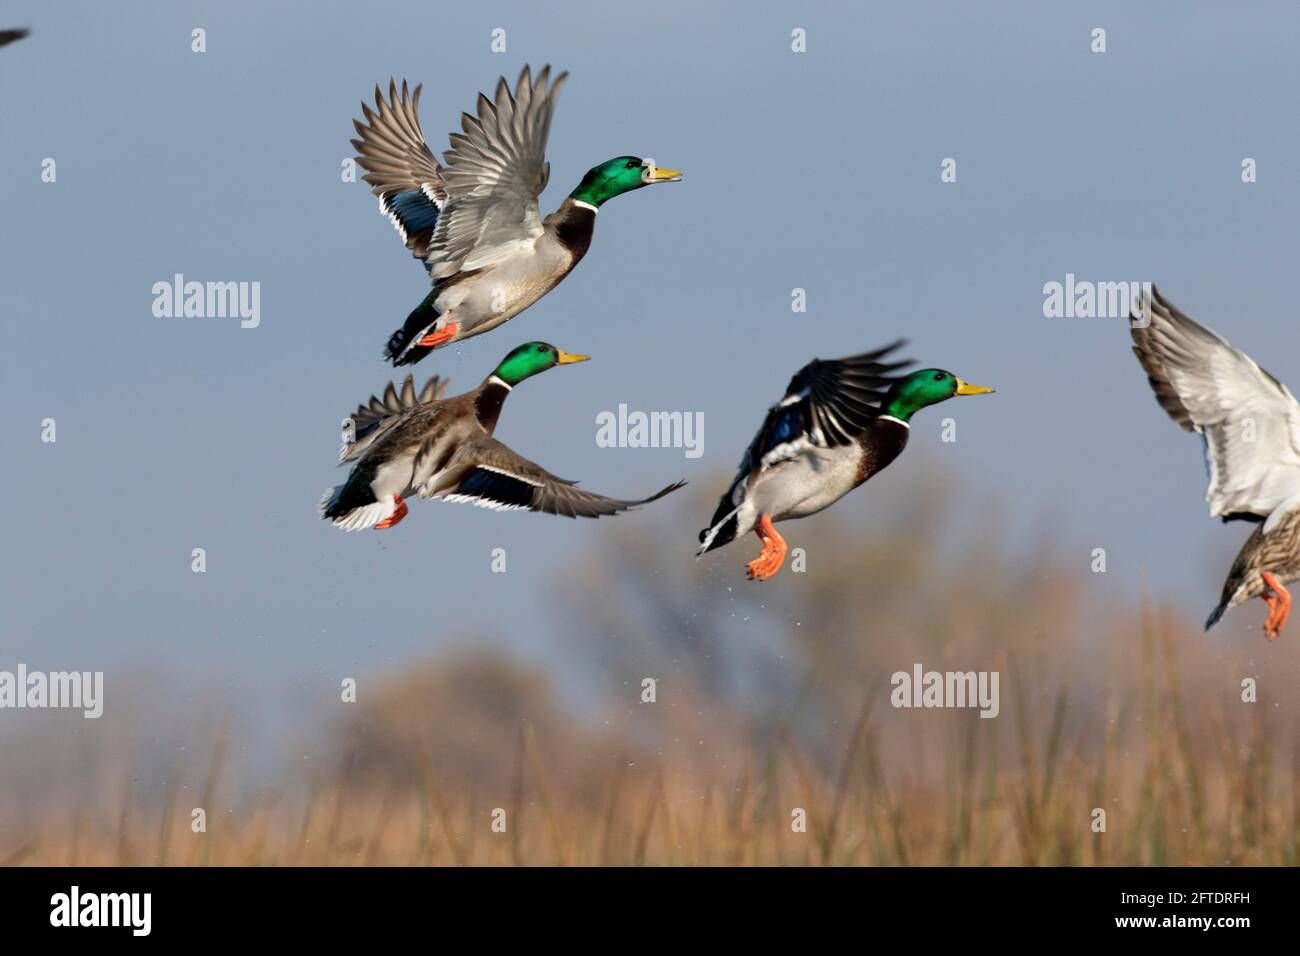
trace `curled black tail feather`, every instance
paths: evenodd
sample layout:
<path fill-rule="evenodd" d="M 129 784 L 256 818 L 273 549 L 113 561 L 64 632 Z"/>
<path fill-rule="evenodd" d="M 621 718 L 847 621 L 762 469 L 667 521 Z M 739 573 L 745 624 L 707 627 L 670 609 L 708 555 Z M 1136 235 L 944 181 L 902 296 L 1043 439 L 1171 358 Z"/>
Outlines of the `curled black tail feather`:
<path fill-rule="evenodd" d="M 367 480 L 358 480 L 355 472 L 345 483 L 327 491 L 320 505 L 320 517 L 324 519 L 335 519 L 343 517 L 357 508 L 372 504 L 377 500 Z"/>
<path fill-rule="evenodd" d="M 738 514 L 732 514 L 721 526 L 708 547 L 701 550 L 700 554 L 717 549 L 731 542 L 735 539 L 738 527 Z M 700 530 L 699 539 L 701 543 L 705 541 L 712 529 L 712 527 Z"/>
<path fill-rule="evenodd" d="M 401 328 L 392 333 L 385 346 L 385 359 L 396 367 L 417 363 L 432 351 L 432 348 L 416 346 L 407 350 L 408 346 L 416 336 L 423 332 L 437 321 L 439 314 L 432 304 L 437 294 L 436 290 L 426 297 L 410 314 Z"/>

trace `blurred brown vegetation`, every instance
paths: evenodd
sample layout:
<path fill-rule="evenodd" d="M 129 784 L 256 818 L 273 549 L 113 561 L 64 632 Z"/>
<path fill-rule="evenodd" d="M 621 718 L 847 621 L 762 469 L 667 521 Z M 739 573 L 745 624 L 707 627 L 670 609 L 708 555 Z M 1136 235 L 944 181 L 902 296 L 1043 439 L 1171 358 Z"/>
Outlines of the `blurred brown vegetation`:
<path fill-rule="evenodd" d="M 646 514 L 599 526 L 588 561 L 566 572 L 555 604 L 569 636 L 548 671 L 486 651 L 464 651 L 395 673 L 328 729 L 329 763 L 289 774 L 254 799 L 234 797 L 227 759 L 241 730 L 215 735 L 201 763 L 159 768 L 164 797 L 145 806 L 132 795 L 131 768 L 100 757 L 91 778 L 118 782 L 112 812 L 87 810 L 88 801 L 26 803 L 22 825 L 0 831 L 0 863 L 821 865 L 825 864 L 1062 865 L 1295 864 L 1300 861 L 1300 712 L 1280 675 L 1297 668 L 1299 631 L 1269 646 L 1258 628 L 1261 608 L 1240 609 L 1208 637 L 1187 615 L 1150 601 L 1133 607 L 1131 578 L 1089 572 L 1090 549 L 1057 541 L 1048 522 L 1042 544 L 1018 559 L 1001 536 L 996 506 L 963 497 L 941 481 L 911 479 L 857 495 L 822 516 L 782 527 L 792 546 L 807 548 L 808 571 L 757 586 L 742 575 L 758 544 L 740 542 L 697 563 L 684 558 L 681 539 L 645 532 Z M 889 703 L 890 675 L 920 662 L 928 669 L 1001 671 L 1001 715 L 981 720 L 975 710 L 895 710 Z M 664 527 L 678 529 L 712 509 L 703 492 L 659 511 Z M 190 833 L 192 806 L 208 807 L 208 833 Z M 1259 679 L 1259 703 L 1242 703 L 1241 680 Z M 657 678 L 657 703 L 640 702 L 643 677 Z M 807 810 L 807 833 L 791 832 L 794 809 Z M 491 832 L 495 808 L 506 812 L 507 833 Z M 1106 811 L 1106 832 L 1092 832 L 1093 808 Z"/>

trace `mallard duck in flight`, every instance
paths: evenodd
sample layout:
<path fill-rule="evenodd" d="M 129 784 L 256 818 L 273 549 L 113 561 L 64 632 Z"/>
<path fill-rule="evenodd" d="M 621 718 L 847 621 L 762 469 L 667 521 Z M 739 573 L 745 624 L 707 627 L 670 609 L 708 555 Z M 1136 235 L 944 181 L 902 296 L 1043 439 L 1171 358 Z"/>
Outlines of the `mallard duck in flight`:
<path fill-rule="evenodd" d="M 551 80 L 549 65 L 534 79 L 525 65 L 512 93 L 504 77 L 499 79 L 493 100 L 479 94 L 476 116 L 462 114 L 462 133 L 450 133 L 451 146 L 439 166 L 422 133 L 418 113 L 421 85 L 410 95 L 405 79 L 399 93 L 393 80 L 386 101 L 376 86 L 376 109 L 362 105 L 365 122 L 353 120 L 360 138 L 352 141 L 382 212 L 391 219 L 412 255 L 423 261 L 434 288 L 389 340 L 384 356 L 396 366 L 416 363 L 435 348 L 492 330 L 533 304 L 567 276 L 588 250 L 598 209 L 612 197 L 649 185 L 680 180 L 681 172 L 657 167 L 653 160 L 623 155 L 592 168 L 554 213 L 541 220 L 538 199 L 550 176 L 545 151 L 556 97 L 568 73 Z"/>
<path fill-rule="evenodd" d="M 403 498 L 409 495 L 468 503 L 497 510 L 525 509 L 570 517 L 611 515 L 659 499 L 684 485 L 679 481 L 642 500 L 616 500 L 585 491 L 520 456 L 493 436 L 503 403 L 517 384 L 552 367 L 584 361 L 588 357 L 564 352 L 546 343 L 532 342 L 513 349 L 477 389 L 449 399 L 443 397 L 448 383 L 434 376 L 417 395 L 410 375 L 399 392 L 391 382 L 382 400 L 374 396 L 352 416 L 352 434 L 341 450 L 340 463 L 354 463 L 346 482 L 325 492 L 319 514 L 347 531 L 392 528 L 409 513 Z"/>
<path fill-rule="evenodd" d="M 1211 515 L 1224 521 L 1243 520 L 1258 524 L 1233 562 L 1218 604 L 1207 618 L 1206 631 L 1215 626 L 1227 610 L 1261 596 L 1271 611 L 1263 629 L 1272 641 L 1287 623 L 1292 600 L 1284 585 L 1300 579 L 1300 406 L 1287 387 L 1219 335 L 1177 310 L 1153 288 L 1152 295 L 1132 322 L 1133 350 L 1146 373 L 1160 405 L 1179 426 L 1202 436 L 1209 474 L 1206 497 Z"/>
<path fill-rule="evenodd" d="M 906 447 L 913 413 L 954 396 L 990 393 L 993 389 L 966 383 L 948 371 L 930 368 L 903 375 L 890 374 L 914 364 L 910 360 L 888 361 L 889 353 L 905 344 L 901 340 L 876 351 L 837 360 L 812 360 L 793 377 L 782 400 L 770 409 L 763 424 L 745 454 L 733 483 L 722 497 L 708 528 L 701 530 L 699 556 L 754 530 L 763 544 L 759 557 L 748 564 L 749 579 L 765 580 L 779 572 L 787 552 L 787 544 L 774 528 L 773 522 L 809 516 L 823 510 L 890 464 Z"/>

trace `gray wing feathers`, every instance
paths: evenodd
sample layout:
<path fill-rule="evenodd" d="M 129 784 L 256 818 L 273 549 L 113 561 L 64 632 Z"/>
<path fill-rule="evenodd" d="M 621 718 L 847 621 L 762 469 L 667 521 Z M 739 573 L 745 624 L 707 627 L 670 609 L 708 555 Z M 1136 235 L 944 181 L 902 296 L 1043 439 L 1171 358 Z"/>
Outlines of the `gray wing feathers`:
<path fill-rule="evenodd" d="M 444 153 L 442 173 L 449 199 L 435 228 L 428 261 L 435 280 L 462 271 L 472 271 L 494 263 L 524 242 L 535 240 L 543 232 L 537 202 L 550 174 L 544 155 L 556 98 L 567 74 L 551 79 L 549 65 L 533 81 L 528 66 L 522 70 L 513 93 L 503 77 L 498 82 L 493 100 L 480 93 L 475 115 L 462 114 L 462 132 L 450 134 L 451 148 Z"/>
<path fill-rule="evenodd" d="M 1300 407 L 1285 386 L 1242 351 L 1176 309 L 1153 289 L 1151 299 L 1143 304 L 1148 324 L 1131 328 L 1135 354 L 1146 373 L 1159 404 L 1181 427 L 1203 434 L 1210 477 L 1207 497 L 1212 517 L 1248 514 L 1264 516 L 1300 496 Z"/>
<path fill-rule="evenodd" d="M 433 375 L 417 395 L 412 376 L 408 375 L 399 391 L 393 382 L 389 383 L 382 397 L 372 396 L 367 403 L 362 403 L 350 417 L 352 425 L 352 441 L 345 441 L 340 451 L 340 463 L 355 461 L 395 424 L 416 408 L 443 399 L 450 381 Z"/>
<path fill-rule="evenodd" d="M 428 227 L 405 229 L 391 202 L 401 194 L 418 191 L 435 206 L 441 206 L 447 197 L 441 170 L 422 133 L 418 113 L 421 86 L 416 86 L 412 95 L 404 79 L 400 92 L 391 78 L 389 94 L 386 100 L 379 87 L 375 89 L 375 110 L 363 102 L 362 109 L 365 121 L 353 120 L 359 138 L 351 141 L 358 154 L 356 159 L 368 172 L 361 178 L 370 185 L 383 213 L 392 220 L 411 252 L 419 258 L 426 259 L 431 231 Z"/>
<path fill-rule="evenodd" d="M 645 499 L 631 500 L 615 499 L 579 489 L 576 482 L 559 478 L 540 466 L 524 458 L 493 437 L 481 436 L 461 444 L 447 471 L 456 473 L 456 485 L 436 492 L 437 496 L 449 501 L 461 501 L 499 510 L 524 509 L 574 518 L 613 515 L 659 499 L 683 486 L 685 482 L 677 481 Z"/>

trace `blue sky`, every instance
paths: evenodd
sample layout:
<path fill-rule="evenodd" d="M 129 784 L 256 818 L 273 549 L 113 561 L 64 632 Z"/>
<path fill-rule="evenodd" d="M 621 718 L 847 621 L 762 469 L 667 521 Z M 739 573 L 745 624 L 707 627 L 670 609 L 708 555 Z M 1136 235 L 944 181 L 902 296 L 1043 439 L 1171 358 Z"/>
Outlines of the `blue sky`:
<path fill-rule="evenodd" d="M 617 198 L 602 212 L 591 254 L 557 291 L 501 329 L 425 360 L 416 374 L 449 373 L 455 392 L 474 386 L 514 344 L 539 338 L 596 360 L 530 381 L 506 408 L 498 437 L 560 474 L 617 497 L 645 494 L 680 476 L 715 490 L 796 368 L 907 335 L 911 355 L 999 391 L 919 419 L 913 441 L 931 461 L 1004 498 L 1020 540 L 1049 525 L 1081 556 L 1106 546 L 1115 597 L 1136 597 L 1140 578 L 1202 615 L 1246 533 L 1207 518 L 1200 448 L 1154 405 L 1119 320 L 1043 318 L 1042 284 L 1065 279 L 1154 280 L 1175 303 L 1253 354 L 1281 379 L 1300 386 L 1292 293 L 1300 138 L 1293 116 L 1300 14 L 1292 5 L 968 4 L 697 4 L 648 4 L 185 4 L 7 3 L 4 26 L 30 25 L 33 36 L 0 52 L 0 188 L 5 220 L 0 419 L 7 435 L 0 666 L 92 669 L 149 666 L 194 680 L 313 695 L 347 673 L 385 671 L 470 633 L 505 632 L 522 650 L 542 656 L 549 639 L 549 582 L 608 525 L 418 502 L 397 531 L 344 536 L 314 516 L 320 491 L 333 482 L 339 420 L 391 377 L 380 348 L 427 287 L 363 184 L 339 179 L 359 101 L 391 75 L 424 83 L 422 126 L 438 152 L 477 92 L 527 62 L 571 70 L 551 131 L 548 212 L 594 163 L 631 152 L 686 171 L 683 183 Z M 260 281 L 262 323 L 153 317 L 151 286 L 179 272 L 192 279 Z M 618 408 L 704 412 L 704 458 L 688 461 L 680 450 L 597 448 L 595 415 Z M 704 517 L 664 508 L 623 517 L 690 554 Z M 837 506 L 869 516 L 871 486 Z M 956 417 L 960 441 L 940 443 L 939 421 Z M 1108 53 L 1089 52 L 1091 28 L 1106 28 Z M 716 556 L 736 575 L 747 557 L 730 548 Z M 1258 183 L 1239 181 L 1243 156 L 1258 161 Z M 942 158 L 958 160 L 958 182 L 939 182 Z M 190 573 L 193 547 L 207 549 L 208 573 Z M 790 313 L 793 287 L 807 289 L 808 312 Z M 509 554 L 509 574 L 490 573 L 495 547 Z M 40 443 L 44 417 L 57 419 L 58 443 Z M 808 53 L 790 52 L 792 28 L 806 29 Z M 207 30 L 207 53 L 190 52 L 192 28 Z M 906 459 L 876 480 L 906 483 Z M 490 51 L 494 27 L 506 29 L 508 52 Z M 57 160 L 57 183 L 40 182 L 45 157 Z"/>

